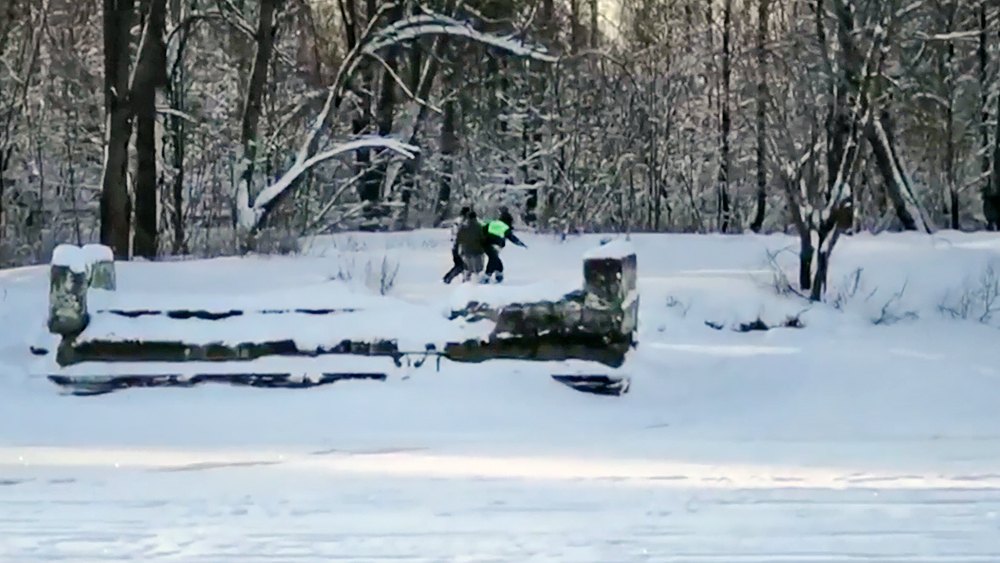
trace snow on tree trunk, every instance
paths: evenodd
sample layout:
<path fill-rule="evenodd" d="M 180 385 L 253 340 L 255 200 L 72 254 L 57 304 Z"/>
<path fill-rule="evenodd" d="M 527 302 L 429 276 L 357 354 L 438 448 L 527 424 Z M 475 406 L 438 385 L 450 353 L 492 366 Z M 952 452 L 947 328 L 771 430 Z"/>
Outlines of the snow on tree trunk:
<path fill-rule="evenodd" d="M 880 171 L 884 179 L 887 190 L 896 210 L 897 215 L 907 230 L 915 230 L 930 233 L 931 229 L 927 222 L 908 181 L 905 172 L 893 146 L 890 135 L 880 117 L 873 117 L 868 128 L 868 139 Z"/>
<path fill-rule="evenodd" d="M 60 245 L 54 250 L 50 270 L 49 311 L 47 325 L 50 332 L 62 335 L 72 335 L 81 332 L 90 321 L 87 309 L 88 271 L 86 257 L 81 248 L 71 245 Z"/>
<path fill-rule="evenodd" d="M 842 230 L 850 226 L 852 213 L 850 206 L 851 193 L 850 186 L 842 182 L 838 182 L 831 192 L 829 201 L 823 208 L 817 209 L 806 203 L 793 205 L 793 210 L 797 215 L 796 222 L 801 241 L 799 282 L 802 290 L 809 292 L 809 299 L 816 302 L 821 299 L 826 287 L 830 257 Z"/>

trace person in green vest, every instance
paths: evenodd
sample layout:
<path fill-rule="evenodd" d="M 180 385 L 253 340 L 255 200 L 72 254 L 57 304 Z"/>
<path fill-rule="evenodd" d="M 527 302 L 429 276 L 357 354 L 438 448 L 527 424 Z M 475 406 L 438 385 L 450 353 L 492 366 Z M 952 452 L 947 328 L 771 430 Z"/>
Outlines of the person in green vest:
<path fill-rule="evenodd" d="M 487 281 L 495 274 L 496 282 L 499 283 L 503 281 L 503 264 L 499 257 L 499 249 L 504 247 L 507 240 L 524 248 L 528 248 L 513 232 L 513 218 L 509 211 L 506 207 L 502 207 L 498 219 L 483 224 L 483 229 L 485 236 L 485 242 L 484 249 L 488 260 L 485 273 Z"/>

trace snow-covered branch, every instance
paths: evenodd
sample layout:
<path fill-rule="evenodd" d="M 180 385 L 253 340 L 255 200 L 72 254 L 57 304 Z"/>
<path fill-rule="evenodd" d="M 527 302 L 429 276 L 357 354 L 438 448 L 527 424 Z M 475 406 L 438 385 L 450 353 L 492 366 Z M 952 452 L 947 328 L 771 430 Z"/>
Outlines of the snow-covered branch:
<path fill-rule="evenodd" d="M 381 30 L 368 42 L 363 45 L 362 51 L 366 54 L 372 54 L 384 48 L 427 35 L 446 35 L 466 38 L 503 49 L 514 55 L 525 57 L 547 62 L 554 62 L 558 59 L 550 55 L 543 49 L 527 44 L 513 36 L 500 36 L 478 31 L 470 23 L 461 21 L 439 14 L 430 12 L 404 19 Z"/>
<path fill-rule="evenodd" d="M 276 182 L 264 190 L 256 197 L 251 207 L 248 192 L 242 189 L 237 195 L 238 226 L 246 230 L 255 228 L 280 195 L 284 192 L 303 174 L 314 166 L 343 154 L 364 148 L 382 148 L 391 150 L 407 158 L 412 158 L 419 152 L 419 148 L 392 139 L 381 137 L 366 137 L 338 145 L 331 149 L 304 159 L 298 159 L 288 171 Z M 242 188 L 247 184 L 241 183 Z"/>
<path fill-rule="evenodd" d="M 377 53 L 383 49 L 428 35 L 444 35 L 467 38 L 505 50 L 514 55 L 549 62 L 557 60 L 541 48 L 527 44 L 512 36 L 499 36 L 475 30 L 472 25 L 446 16 L 425 10 L 422 14 L 403 19 L 375 32 L 374 25 L 379 18 L 374 16 L 365 30 L 361 40 L 344 59 L 328 92 L 323 108 L 313 121 L 306 138 L 298 150 L 294 164 L 278 181 L 261 192 L 251 205 L 249 179 L 245 171 L 250 164 L 244 154 L 238 160 L 236 187 L 237 225 L 242 229 L 250 231 L 255 229 L 280 195 L 292 186 L 295 180 L 313 166 L 341 154 L 363 148 L 386 148 L 410 159 L 419 151 L 417 147 L 395 139 L 380 137 L 372 137 L 341 144 L 331 150 L 315 155 L 318 136 L 328 121 L 333 110 L 339 107 L 350 77 L 364 56 L 380 59 Z M 387 10 L 390 5 L 383 5 L 379 12 Z"/>

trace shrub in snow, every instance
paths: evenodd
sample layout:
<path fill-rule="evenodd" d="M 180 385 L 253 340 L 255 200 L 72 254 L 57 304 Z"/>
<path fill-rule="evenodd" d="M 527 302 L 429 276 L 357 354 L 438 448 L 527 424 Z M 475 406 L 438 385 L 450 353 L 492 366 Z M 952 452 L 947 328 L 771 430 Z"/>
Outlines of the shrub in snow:
<path fill-rule="evenodd" d="M 787 271 L 778 261 L 779 255 L 784 252 L 792 252 L 787 247 L 776 251 L 766 251 L 767 267 L 771 273 L 771 284 L 776 294 L 784 296 L 793 295 L 806 297 L 795 288 Z"/>
<path fill-rule="evenodd" d="M 973 318 L 982 323 L 988 323 L 1000 309 L 1000 273 L 995 265 L 991 263 L 984 267 L 976 282 L 968 279 L 960 289 L 948 292 L 938 305 L 939 312 L 952 318 L 965 320 Z"/>
<path fill-rule="evenodd" d="M 372 259 L 366 264 L 365 273 L 366 286 L 382 295 L 386 295 L 391 291 L 394 286 L 399 269 L 399 265 L 398 261 L 392 260 L 387 256 L 383 256 L 380 265 L 374 267 Z"/>
<path fill-rule="evenodd" d="M 254 249 L 258 254 L 279 255 L 296 255 L 300 253 L 301 249 L 299 237 L 296 234 L 285 229 L 267 228 L 257 233 L 254 243 Z"/>
<path fill-rule="evenodd" d="M 843 310 L 850 301 L 853 300 L 858 293 L 863 287 L 862 278 L 863 268 L 857 268 L 850 275 L 846 276 L 833 293 L 834 294 L 830 301 L 831 305 L 838 310 Z"/>
<path fill-rule="evenodd" d="M 920 316 L 914 311 L 902 311 L 901 306 L 902 298 L 905 293 L 906 287 L 905 283 L 902 288 L 891 297 L 882 307 L 879 316 L 871 318 L 872 325 L 890 325 L 905 320 L 916 320 Z"/>
<path fill-rule="evenodd" d="M 352 257 L 342 258 L 338 265 L 338 270 L 336 274 L 330 276 L 329 279 L 352 283 L 362 284 L 369 289 L 381 295 L 386 295 L 390 293 L 395 284 L 399 269 L 399 261 L 384 255 L 381 260 L 369 259 L 364 266 L 363 271 L 359 271 L 355 261 Z"/>

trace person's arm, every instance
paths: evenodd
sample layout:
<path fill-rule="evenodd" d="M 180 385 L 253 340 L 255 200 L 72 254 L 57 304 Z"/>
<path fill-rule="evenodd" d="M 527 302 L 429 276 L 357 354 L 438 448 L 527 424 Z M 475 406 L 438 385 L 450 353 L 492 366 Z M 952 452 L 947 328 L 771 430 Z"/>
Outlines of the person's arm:
<path fill-rule="evenodd" d="M 506 234 L 506 238 L 514 244 L 522 247 L 527 248 L 525 244 L 513 234 L 513 229 L 509 229 Z"/>

